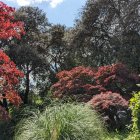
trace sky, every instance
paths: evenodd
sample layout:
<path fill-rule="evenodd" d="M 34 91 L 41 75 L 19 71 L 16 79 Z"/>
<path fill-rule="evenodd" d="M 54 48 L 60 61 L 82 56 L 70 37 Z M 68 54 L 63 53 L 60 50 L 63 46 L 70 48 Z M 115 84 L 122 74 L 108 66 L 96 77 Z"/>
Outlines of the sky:
<path fill-rule="evenodd" d="M 21 6 L 36 6 L 43 10 L 45 12 L 46 12 L 47 17 L 50 23 L 56 24 L 60 24 L 65 25 L 68 27 L 72 27 L 74 25 L 74 21 L 77 17 L 78 19 L 79 14 L 78 14 L 81 10 L 82 6 L 84 6 L 86 1 L 86 0 L 0 0 L 3 2 L 12 7 L 19 8 Z"/>

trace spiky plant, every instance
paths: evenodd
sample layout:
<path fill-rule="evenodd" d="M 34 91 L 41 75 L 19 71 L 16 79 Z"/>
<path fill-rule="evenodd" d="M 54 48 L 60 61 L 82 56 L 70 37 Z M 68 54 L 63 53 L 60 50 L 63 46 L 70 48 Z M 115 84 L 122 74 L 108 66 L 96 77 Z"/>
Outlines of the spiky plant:
<path fill-rule="evenodd" d="M 105 130 L 102 123 L 99 119 L 99 117 L 94 110 L 92 110 L 89 106 L 81 104 L 63 104 L 58 106 L 48 107 L 46 109 L 43 113 L 35 113 L 33 116 L 26 119 L 20 122 L 20 123 L 17 127 L 15 138 L 15 140 L 101 140 L 105 138 Z"/>

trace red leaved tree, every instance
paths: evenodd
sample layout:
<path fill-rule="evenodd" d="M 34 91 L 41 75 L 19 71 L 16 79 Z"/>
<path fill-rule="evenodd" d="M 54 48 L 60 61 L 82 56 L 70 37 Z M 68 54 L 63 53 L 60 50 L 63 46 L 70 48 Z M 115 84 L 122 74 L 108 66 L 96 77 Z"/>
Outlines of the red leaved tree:
<path fill-rule="evenodd" d="M 94 82 L 95 70 L 90 68 L 86 68 L 81 66 L 77 67 L 76 67 L 69 71 L 63 71 L 58 73 L 57 76 L 57 77 L 59 80 L 57 83 L 52 86 L 53 96 L 55 97 L 62 98 L 69 97 L 73 99 L 74 100 L 81 101 L 85 101 L 85 102 L 92 98 L 93 95 L 87 89 L 87 87 L 92 90 L 95 88 L 93 85 Z"/>
<path fill-rule="evenodd" d="M 97 69 L 88 68 L 80 66 L 81 67 L 76 67 L 69 71 L 64 71 L 60 72 L 57 74 L 58 82 L 52 86 L 53 95 L 56 97 L 61 98 L 67 96 L 71 97 L 75 97 L 80 101 L 89 101 L 93 96 L 94 95 L 102 93 L 100 92 L 110 91 L 118 93 L 124 97 L 124 98 L 129 99 L 131 96 L 132 91 L 136 91 L 139 90 L 137 86 L 136 85 L 140 80 L 139 76 L 137 74 L 133 73 L 124 65 L 119 63 L 120 64 L 116 64 L 104 66 L 100 67 Z"/>
<path fill-rule="evenodd" d="M 121 63 L 116 63 L 118 64 L 115 64 L 104 66 L 99 67 L 96 74 L 95 79 L 98 85 L 102 85 L 106 90 L 106 91 L 110 91 L 118 93 L 124 97 L 124 98 L 129 99 L 130 99 L 131 95 L 133 91 L 138 91 L 139 89 L 136 84 L 138 84 L 140 81 L 140 77 L 135 73 L 128 69 L 127 66 Z"/>
<path fill-rule="evenodd" d="M 2 2 L 0 2 L 0 39 L 7 39 L 13 37 L 19 38 L 22 36 L 20 35 L 24 33 L 23 22 L 15 22 L 14 19 L 14 15 L 15 9 L 11 7 L 8 6 Z"/>
<path fill-rule="evenodd" d="M 8 113 L 5 111 L 8 110 L 8 103 L 11 103 L 15 105 L 15 106 L 19 106 L 21 102 L 21 98 L 18 95 L 15 88 L 18 83 L 19 85 L 19 78 L 23 77 L 24 74 L 19 70 L 16 67 L 16 66 L 13 61 L 11 61 L 9 57 L 1 50 L 0 51 L 0 106 L 0 119 L 7 119 L 8 117 Z M 8 6 L 2 2 L 0 2 L 0 38 L 1 40 L 6 39 L 10 39 L 14 37 L 19 38 L 20 38 L 21 34 L 24 34 L 23 22 L 14 22 L 14 15 L 15 9 L 11 7 Z"/>
<path fill-rule="evenodd" d="M 108 126 L 108 128 L 111 128 L 111 130 L 117 129 L 121 129 L 126 127 L 124 126 L 130 122 L 130 112 L 128 108 L 128 101 L 125 100 L 120 94 L 116 93 L 112 93 L 111 91 L 106 91 L 108 92 L 103 92 L 99 94 L 94 96 L 88 103 L 102 115 L 104 119 Z"/>

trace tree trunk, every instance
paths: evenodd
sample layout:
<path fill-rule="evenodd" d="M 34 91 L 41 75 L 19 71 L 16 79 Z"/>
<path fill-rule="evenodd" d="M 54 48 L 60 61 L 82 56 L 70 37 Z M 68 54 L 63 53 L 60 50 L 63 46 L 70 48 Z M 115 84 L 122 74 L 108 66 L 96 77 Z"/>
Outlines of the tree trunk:
<path fill-rule="evenodd" d="M 24 104 L 28 104 L 28 97 L 30 89 L 30 84 L 29 86 L 30 82 L 29 76 L 30 72 L 27 70 L 26 76 L 26 80 L 25 87 L 26 87 L 25 91 L 24 100 Z"/>
<path fill-rule="evenodd" d="M 3 100 L 3 107 L 7 110 L 5 111 L 9 111 L 7 100 L 5 97 Z"/>
<path fill-rule="evenodd" d="M 8 106 L 7 99 L 5 98 L 3 98 L 3 101 L 2 106 L 7 110 L 5 111 L 9 111 Z M 5 97 L 5 94 L 4 94 L 1 96 Z"/>

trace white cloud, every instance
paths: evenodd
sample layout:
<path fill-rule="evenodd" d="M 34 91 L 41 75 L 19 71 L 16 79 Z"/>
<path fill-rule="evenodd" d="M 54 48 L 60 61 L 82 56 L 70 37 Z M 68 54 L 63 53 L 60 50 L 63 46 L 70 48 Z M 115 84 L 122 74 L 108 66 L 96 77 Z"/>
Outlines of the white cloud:
<path fill-rule="evenodd" d="M 51 7 L 54 8 L 59 4 L 63 2 L 65 0 L 51 0 L 50 3 Z"/>
<path fill-rule="evenodd" d="M 12 1 L 16 3 L 20 6 L 27 6 L 32 5 L 37 3 L 48 2 L 52 8 L 54 8 L 58 5 L 62 3 L 64 0 L 9 0 L 7 1 Z"/>

